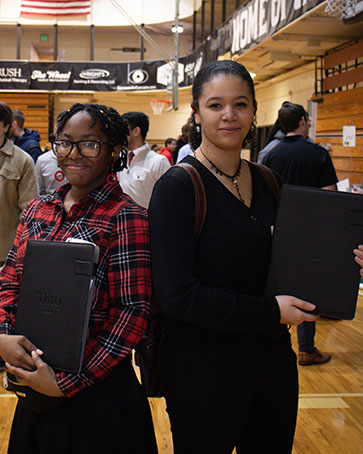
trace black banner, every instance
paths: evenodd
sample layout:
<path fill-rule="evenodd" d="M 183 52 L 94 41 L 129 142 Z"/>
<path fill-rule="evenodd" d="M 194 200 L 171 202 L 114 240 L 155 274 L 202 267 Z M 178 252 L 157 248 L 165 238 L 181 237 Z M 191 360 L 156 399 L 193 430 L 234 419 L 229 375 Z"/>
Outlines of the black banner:
<path fill-rule="evenodd" d="M 30 68 L 29 63 L 23 62 L 0 62 L 0 89 L 8 89 L 25 90 L 29 89 L 29 84 Z"/>
<path fill-rule="evenodd" d="M 228 43 L 225 47 L 225 51 L 231 50 L 232 55 L 242 53 L 260 43 L 316 6 L 322 3 L 325 0 L 252 0 L 238 9 L 233 15 L 230 21 L 219 29 L 217 36 L 218 41 Z"/>
<path fill-rule="evenodd" d="M 49 90 L 101 91 L 162 90 L 169 89 L 172 84 L 172 65 L 162 60 L 155 61 L 123 62 L 119 63 L 99 62 L 78 63 L 74 62 L 0 62 L 0 89 L 26 89 Z M 261 42 L 325 0 L 252 0 L 236 10 L 231 19 L 216 30 L 199 48 L 189 55 L 179 59 L 178 77 L 179 87 L 186 87 L 192 85 L 195 76 L 201 67 L 208 62 L 213 61 L 229 52 L 233 55 L 240 54 Z"/>
<path fill-rule="evenodd" d="M 120 65 L 109 63 L 74 63 L 72 69 L 71 89 L 74 90 L 108 91 L 114 91 L 117 89 L 117 85 L 120 79 L 119 70 Z"/>
<path fill-rule="evenodd" d="M 60 63 L 56 62 L 54 63 L 29 63 L 30 67 L 30 89 L 47 90 L 67 90 L 71 88 L 71 84 L 73 69 L 72 63 Z"/>

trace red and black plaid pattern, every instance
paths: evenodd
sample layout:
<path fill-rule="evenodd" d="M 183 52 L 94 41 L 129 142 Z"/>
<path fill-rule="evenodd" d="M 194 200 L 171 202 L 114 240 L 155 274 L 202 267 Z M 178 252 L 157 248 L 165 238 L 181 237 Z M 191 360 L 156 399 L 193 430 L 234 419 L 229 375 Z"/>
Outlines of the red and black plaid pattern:
<path fill-rule="evenodd" d="M 0 333 L 12 334 L 15 317 L 24 256 L 28 239 L 64 241 L 68 238 L 79 238 L 93 242 L 100 247 L 100 257 L 95 280 L 95 293 L 90 318 L 88 338 L 86 346 L 82 371 L 76 375 L 63 372 L 57 373 L 57 381 L 61 390 L 69 397 L 85 387 L 103 379 L 119 361 L 126 357 L 140 340 L 146 328 L 146 322 L 150 307 L 151 291 L 150 251 L 148 223 L 146 211 L 135 204 L 127 195 L 123 194 L 119 185 L 105 184 L 82 199 L 66 213 L 63 207 L 64 196 L 69 189 L 69 185 L 63 186 L 53 194 L 34 199 L 27 207 L 19 224 L 15 241 L 0 275 Z"/>

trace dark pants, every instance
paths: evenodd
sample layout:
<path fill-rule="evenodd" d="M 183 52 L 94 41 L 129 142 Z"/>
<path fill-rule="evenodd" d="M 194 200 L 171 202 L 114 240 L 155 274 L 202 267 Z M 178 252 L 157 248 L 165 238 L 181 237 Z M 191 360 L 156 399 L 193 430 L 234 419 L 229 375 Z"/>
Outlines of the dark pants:
<path fill-rule="evenodd" d="M 268 452 L 276 452 L 280 454 L 291 454 L 296 421 L 298 397 L 298 380 L 295 354 L 287 344 L 277 345 L 239 345 L 224 343 L 212 343 L 206 340 L 197 341 L 167 333 L 161 354 L 161 366 L 168 412 L 171 423 L 175 454 L 200 454 L 201 452 L 211 454 L 230 454 L 236 445 L 238 454 L 264 454 Z"/>
<path fill-rule="evenodd" d="M 133 371 L 130 361 L 124 359 L 107 378 L 67 399 L 54 410 L 44 415 L 38 415 L 24 408 L 18 403 L 12 427 L 8 454 L 80 454 L 103 453 L 142 454 L 156 454 L 157 452 L 149 405 Z"/>
<path fill-rule="evenodd" d="M 315 323 L 316 322 L 304 322 L 297 326 L 298 343 L 300 352 L 312 353 L 314 350 Z"/>

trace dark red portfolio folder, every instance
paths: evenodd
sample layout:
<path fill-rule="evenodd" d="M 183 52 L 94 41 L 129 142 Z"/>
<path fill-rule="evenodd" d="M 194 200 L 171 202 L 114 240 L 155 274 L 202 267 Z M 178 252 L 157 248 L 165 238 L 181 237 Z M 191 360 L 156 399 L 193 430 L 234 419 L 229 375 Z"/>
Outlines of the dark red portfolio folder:
<path fill-rule="evenodd" d="M 309 188 L 290 185 L 283 185 L 280 203 L 274 230 L 271 259 L 265 293 L 268 296 L 283 295 L 291 295 L 313 303 L 317 306 L 314 313 L 341 319 L 354 319 L 360 279 L 359 266 L 355 263 L 353 251 L 359 244 L 363 244 L 363 195 Z"/>
<path fill-rule="evenodd" d="M 98 262 L 99 248 L 92 243 L 60 242 L 29 240 L 24 260 L 23 274 L 21 283 L 15 327 L 15 334 L 23 334 L 44 352 L 42 359 L 55 369 L 78 373 L 81 368 L 88 329 L 90 310 L 92 301 L 96 263 Z"/>

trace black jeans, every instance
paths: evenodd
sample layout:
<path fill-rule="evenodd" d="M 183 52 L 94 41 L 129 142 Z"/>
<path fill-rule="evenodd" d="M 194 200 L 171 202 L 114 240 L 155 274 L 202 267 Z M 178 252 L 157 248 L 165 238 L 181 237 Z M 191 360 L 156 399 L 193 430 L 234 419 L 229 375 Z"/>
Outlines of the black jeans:
<path fill-rule="evenodd" d="M 300 352 L 312 353 L 314 349 L 315 326 L 315 322 L 304 322 L 297 326 L 298 343 Z"/>

